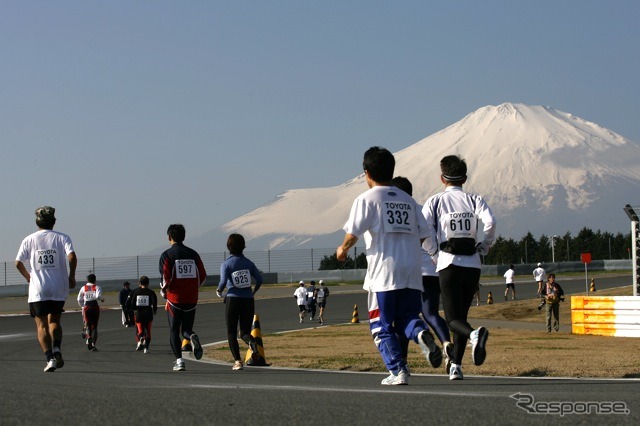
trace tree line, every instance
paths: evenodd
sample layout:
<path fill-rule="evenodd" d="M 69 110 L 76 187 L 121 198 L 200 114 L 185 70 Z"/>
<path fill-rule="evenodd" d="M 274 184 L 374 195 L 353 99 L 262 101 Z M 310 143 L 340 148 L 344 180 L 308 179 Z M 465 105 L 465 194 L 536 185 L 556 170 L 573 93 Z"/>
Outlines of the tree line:
<path fill-rule="evenodd" d="M 545 263 L 571 261 L 581 261 L 581 253 L 591 253 L 591 260 L 625 259 L 630 258 L 631 242 L 631 233 L 624 234 L 620 233 L 614 234 L 598 230 L 594 232 L 584 226 L 574 238 L 569 231 L 561 236 L 548 236 L 543 234 L 537 239 L 529 232 L 518 241 L 498 236 L 488 255 L 482 257 L 483 264 L 493 265 L 541 262 Z M 367 265 L 365 253 L 361 252 L 354 259 L 348 255 L 346 262 L 339 262 L 334 254 L 325 257 L 321 260 L 319 270 L 354 269 L 366 269 Z"/>

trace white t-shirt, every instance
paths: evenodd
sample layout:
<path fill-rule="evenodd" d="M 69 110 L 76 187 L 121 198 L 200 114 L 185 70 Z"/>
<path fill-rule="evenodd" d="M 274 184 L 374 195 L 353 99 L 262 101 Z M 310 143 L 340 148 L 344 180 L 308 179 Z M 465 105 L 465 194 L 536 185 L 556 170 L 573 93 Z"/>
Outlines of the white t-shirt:
<path fill-rule="evenodd" d="M 536 282 L 542 281 L 546 281 L 546 275 L 545 270 L 541 267 L 537 267 L 533 272 L 534 278 Z"/>
<path fill-rule="evenodd" d="M 439 244 L 453 238 L 471 238 L 477 240 L 478 221 L 483 223 L 483 233 L 484 237 L 482 244 L 488 248 L 495 242 L 496 220 L 491 210 L 482 197 L 478 195 L 464 192 L 460 186 L 448 186 L 445 191 L 429 198 L 423 207 L 422 212 L 428 224 L 429 234 L 423 245 L 426 252 L 434 254 L 438 252 L 437 271 L 443 270 L 452 264 L 457 266 L 481 269 L 480 254 L 466 255 L 454 254 L 440 251 Z"/>
<path fill-rule="evenodd" d="M 69 293 L 69 279 L 67 269 L 67 256 L 74 251 L 71 239 L 65 234 L 51 230 L 39 230 L 23 239 L 15 259 L 25 264 L 29 260 L 31 279 L 29 285 L 28 303 L 43 301 L 65 301 Z"/>
<path fill-rule="evenodd" d="M 515 271 L 512 269 L 510 269 L 506 271 L 503 276 L 506 280 L 506 284 L 514 283 L 514 279 Z"/>
<path fill-rule="evenodd" d="M 304 286 L 300 286 L 295 290 L 294 295 L 297 299 L 297 304 L 300 305 L 305 305 L 307 304 L 306 299 L 307 301 L 307 290 Z"/>
<path fill-rule="evenodd" d="M 356 198 L 352 206 L 349 218 L 343 228 L 345 232 L 364 239 L 368 265 L 363 288 L 373 292 L 380 292 L 408 288 L 422 291 L 420 240 L 427 235 L 426 223 L 415 200 L 404 192 L 393 186 L 375 186 Z"/>

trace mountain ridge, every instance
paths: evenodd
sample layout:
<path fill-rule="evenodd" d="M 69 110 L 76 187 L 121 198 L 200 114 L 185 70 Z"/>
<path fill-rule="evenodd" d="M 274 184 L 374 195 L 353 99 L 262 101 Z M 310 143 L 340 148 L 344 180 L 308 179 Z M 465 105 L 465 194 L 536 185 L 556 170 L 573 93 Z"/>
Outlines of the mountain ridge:
<path fill-rule="evenodd" d="M 597 124 L 547 106 L 533 106 L 517 103 L 504 103 L 499 105 L 482 107 L 447 127 L 395 153 L 397 174 L 409 178 L 413 183 L 415 199 L 421 204 L 430 196 L 443 190 L 439 177 L 439 161 L 444 155 L 457 154 L 467 161 L 470 176 L 464 190 L 480 194 L 487 200 L 498 220 L 497 230 L 499 235 L 517 239 L 529 232 L 548 235 L 574 233 L 584 227 L 612 232 L 628 232 L 629 223 L 621 208 L 640 191 L 640 146 L 616 133 Z M 279 195 L 272 201 L 190 241 L 192 247 L 224 247 L 227 235 L 233 231 L 243 234 L 251 250 L 298 248 L 323 248 L 336 246 L 341 242 L 342 228 L 355 197 L 367 189 L 363 173 L 339 185 L 323 188 L 291 189 Z"/>

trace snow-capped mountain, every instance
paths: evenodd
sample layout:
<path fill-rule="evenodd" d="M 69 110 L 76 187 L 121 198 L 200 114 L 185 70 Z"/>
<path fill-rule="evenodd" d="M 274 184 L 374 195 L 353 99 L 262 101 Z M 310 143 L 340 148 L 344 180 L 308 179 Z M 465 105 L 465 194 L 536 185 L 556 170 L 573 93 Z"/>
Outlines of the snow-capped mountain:
<path fill-rule="evenodd" d="M 611 232 L 629 232 L 629 221 L 622 209 L 626 203 L 637 204 L 640 198 L 640 145 L 596 124 L 549 107 L 505 103 L 501 105 L 483 107 L 444 129 L 396 153 L 396 174 L 409 178 L 413 184 L 415 199 L 420 203 L 444 188 L 439 179 L 439 161 L 444 155 L 457 154 L 467 161 L 469 173 L 465 190 L 483 195 L 498 218 L 498 234 L 518 240 L 529 231 L 537 237 L 541 235 L 562 235 L 568 231 L 575 235 L 582 227 Z M 342 228 L 355 196 L 368 189 L 363 174 L 335 187 L 290 190 L 278 196 L 275 201 L 237 218 L 206 234 L 189 242 L 194 248 L 206 245 L 210 249 L 213 240 L 221 240 L 219 247 L 224 247 L 225 236 L 232 232 L 243 233 L 251 250 L 282 248 L 322 248 L 338 246 L 342 238 Z"/>

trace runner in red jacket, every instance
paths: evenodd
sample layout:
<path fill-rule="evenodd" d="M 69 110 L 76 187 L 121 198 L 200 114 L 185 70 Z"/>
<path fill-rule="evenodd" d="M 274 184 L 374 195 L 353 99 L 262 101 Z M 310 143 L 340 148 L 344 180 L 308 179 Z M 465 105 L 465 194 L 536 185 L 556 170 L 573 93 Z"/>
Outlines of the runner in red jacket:
<path fill-rule="evenodd" d="M 198 337 L 193 331 L 193 327 L 198 299 L 199 287 L 206 281 L 206 271 L 199 255 L 196 251 L 183 244 L 186 233 L 184 226 L 180 224 L 171 224 L 167 230 L 168 240 L 172 247 L 162 253 L 159 264 L 160 272 L 162 277 L 161 294 L 167 301 L 165 308 L 167 311 L 170 329 L 170 344 L 176 358 L 173 371 L 185 371 L 185 363 L 182 357 L 181 341 L 183 337 L 190 340 L 195 358 L 200 360 L 203 351 Z"/>

